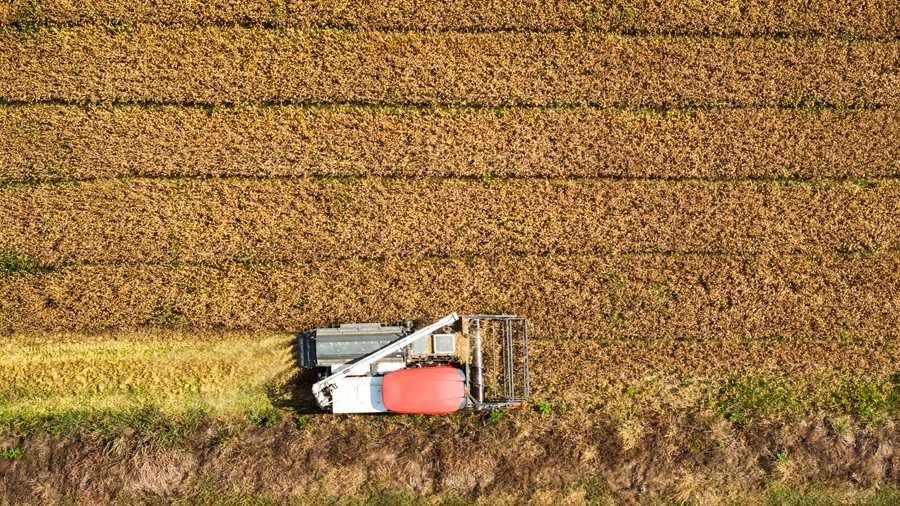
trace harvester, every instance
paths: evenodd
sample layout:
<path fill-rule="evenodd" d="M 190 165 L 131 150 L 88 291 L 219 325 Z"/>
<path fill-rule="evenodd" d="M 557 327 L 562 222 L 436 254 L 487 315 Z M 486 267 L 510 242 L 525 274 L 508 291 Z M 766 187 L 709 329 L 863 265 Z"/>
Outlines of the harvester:
<path fill-rule="evenodd" d="M 436 414 L 467 410 L 497 409 L 520 406 L 529 397 L 528 330 L 526 319 L 511 315 L 470 315 L 460 317 L 455 313 L 417 330 L 409 320 L 389 327 L 378 323 L 343 324 L 336 327 L 310 329 L 297 335 L 300 368 L 315 368 L 317 381 L 311 389 L 319 406 L 333 413 L 397 413 Z"/>

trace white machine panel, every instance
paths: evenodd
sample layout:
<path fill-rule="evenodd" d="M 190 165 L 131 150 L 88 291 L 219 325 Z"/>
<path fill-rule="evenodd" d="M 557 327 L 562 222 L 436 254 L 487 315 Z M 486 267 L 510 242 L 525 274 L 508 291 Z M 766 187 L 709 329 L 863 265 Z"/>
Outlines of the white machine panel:
<path fill-rule="evenodd" d="M 348 376 L 340 379 L 337 383 L 337 387 L 331 392 L 333 401 L 332 413 L 379 413 L 388 411 L 384 406 L 383 401 L 382 384 L 383 376 L 376 376 L 352 377 Z"/>
<path fill-rule="evenodd" d="M 406 368 L 406 363 L 394 363 L 388 362 L 386 363 L 381 363 L 373 364 L 376 368 L 377 374 L 384 374 Z"/>
<path fill-rule="evenodd" d="M 433 350 L 435 354 L 451 354 L 455 353 L 455 338 L 453 334 L 433 334 Z"/>

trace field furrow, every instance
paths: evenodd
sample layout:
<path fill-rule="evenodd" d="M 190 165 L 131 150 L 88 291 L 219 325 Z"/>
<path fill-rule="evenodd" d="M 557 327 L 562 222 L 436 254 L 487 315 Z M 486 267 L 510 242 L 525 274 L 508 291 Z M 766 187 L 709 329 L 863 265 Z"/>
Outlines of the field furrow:
<path fill-rule="evenodd" d="M 30 34 L 6 27 L 0 33 L 0 98 L 10 101 L 234 103 L 283 102 L 519 106 L 599 105 L 677 107 L 695 105 L 793 107 L 807 103 L 840 107 L 900 106 L 900 42 L 847 42 L 835 40 L 656 37 L 625 37 L 607 34 L 425 33 L 243 28 L 236 27 L 172 28 L 138 24 L 118 29 L 93 27 L 40 29 Z"/>
<path fill-rule="evenodd" d="M 436 177 L 459 176 L 679 178 L 867 178 L 900 176 L 900 113 L 893 109 L 843 111 L 837 110 L 734 109 L 652 111 L 604 109 L 458 109 L 355 107 L 277 107 L 219 108 L 131 106 L 89 107 L 37 105 L 0 107 L 0 181 L 83 179 L 118 176 L 299 176 L 316 175 Z"/>
<path fill-rule="evenodd" d="M 376 262 L 350 261 L 268 266 L 240 264 L 206 265 L 105 265 L 74 267 L 52 272 L 6 276 L 0 285 L 0 329 L 4 332 L 51 330 L 87 331 L 148 325 L 269 330 L 292 330 L 329 322 L 427 320 L 455 311 L 468 314 L 520 313 L 529 316 L 535 338 L 616 339 L 626 337 L 667 340 L 686 339 L 830 340 L 896 336 L 900 318 L 900 256 L 879 254 L 866 256 L 762 256 L 756 257 L 690 256 L 514 257 Z"/>
<path fill-rule="evenodd" d="M 888 182 L 865 184 L 827 182 L 807 184 L 688 182 L 511 180 L 490 182 L 455 180 L 424 181 L 363 179 L 358 181 L 221 179 L 203 180 L 96 180 L 89 183 L 25 185 L 0 191 L 0 244 L 6 245 L 6 253 L 24 255 L 40 266 L 106 262 L 299 262 L 355 258 L 397 258 L 618 253 L 724 253 L 728 254 L 866 252 L 900 250 L 900 184 Z"/>
<path fill-rule="evenodd" d="M 401 0 L 378 2 L 351 2 L 332 0 L 309 2 L 253 0 L 238 3 L 215 0 L 184 2 L 161 2 L 98 0 L 71 2 L 60 0 L 11 0 L 0 5 L 0 23 L 16 23 L 27 26 L 33 23 L 49 24 L 114 23 L 125 24 L 144 23 L 196 25 L 261 25 L 277 27 L 341 27 L 353 29 L 466 31 L 516 30 L 539 31 L 566 30 L 593 30 L 663 34 L 677 33 L 712 35 L 816 35 L 873 38 L 894 38 L 900 34 L 896 21 L 900 16 L 897 3 L 885 0 L 867 1 L 850 5 L 836 0 L 760 2 L 751 0 L 695 2 L 684 0 L 661 2 L 649 0 L 605 0 L 538 2 L 531 0 L 508 0 L 501 2 L 481 2 L 470 0 L 451 0 L 443 2 L 413 2 Z"/>

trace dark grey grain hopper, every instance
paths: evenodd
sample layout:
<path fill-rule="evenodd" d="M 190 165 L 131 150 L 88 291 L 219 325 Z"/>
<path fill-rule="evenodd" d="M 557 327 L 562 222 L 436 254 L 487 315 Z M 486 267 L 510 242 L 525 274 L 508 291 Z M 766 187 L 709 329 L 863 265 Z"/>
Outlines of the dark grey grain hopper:
<path fill-rule="evenodd" d="M 326 376 L 339 366 L 349 364 L 409 334 L 412 326 L 412 322 L 403 322 L 403 324 L 392 326 L 384 326 L 379 323 L 365 323 L 343 324 L 336 328 L 316 328 L 298 334 L 298 365 L 303 368 L 316 368 L 320 377 Z M 404 363 L 403 351 L 398 351 L 376 362 L 375 364 Z"/>

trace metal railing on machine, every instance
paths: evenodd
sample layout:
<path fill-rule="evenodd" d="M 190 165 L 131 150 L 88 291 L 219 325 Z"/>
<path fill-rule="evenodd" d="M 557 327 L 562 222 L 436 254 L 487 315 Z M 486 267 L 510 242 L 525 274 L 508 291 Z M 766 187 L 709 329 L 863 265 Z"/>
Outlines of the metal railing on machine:
<path fill-rule="evenodd" d="M 528 333 L 527 320 L 513 315 L 477 315 L 463 316 L 464 329 L 472 355 L 466 366 L 466 389 L 470 409 L 486 409 L 510 407 L 522 404 L 529 399 Z M 486 346 L 488 337 L 489 333 L 490 346 Z M 490 373 L 484 375 L 486 368 Z M 485 384 L 485 377 L 490 381 Z"/>

